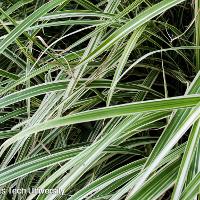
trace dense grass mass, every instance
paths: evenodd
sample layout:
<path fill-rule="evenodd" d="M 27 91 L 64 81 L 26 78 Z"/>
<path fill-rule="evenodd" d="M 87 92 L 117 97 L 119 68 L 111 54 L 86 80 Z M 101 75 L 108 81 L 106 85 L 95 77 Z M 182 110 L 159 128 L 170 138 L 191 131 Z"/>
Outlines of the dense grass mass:
<path fill-rule="evenodd" d="M 74 200 L 200 200 L 200 58 L 200 0 L 41 0 L 2 0 L 0 4 L 0 148 L 0 200 L 7 200 L 42 200 L 65 199 Z"/>

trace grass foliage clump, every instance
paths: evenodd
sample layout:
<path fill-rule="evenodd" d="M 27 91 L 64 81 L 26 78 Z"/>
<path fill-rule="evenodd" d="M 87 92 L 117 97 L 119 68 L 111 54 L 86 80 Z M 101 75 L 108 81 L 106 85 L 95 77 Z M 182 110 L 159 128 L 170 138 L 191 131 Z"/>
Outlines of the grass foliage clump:
<path fill-rule="evenodd" d="M 0 137 L 1 141 L 0 152 L 1 161 L 0 166 L 0 200 L 21 200 L 25 199 L 50 200 L 56 199 L 83 200 L 197 200 L 200 196 L 200 51 L 200 0 L 36 0 L 3 0 L 0 6 L 0 115 Z M 58 189 L 64 193 L 42 193 L 30 192 L 30 188 L 51 189 Z M 21 188 L 28 192 L 19 192 Z M 19 189 L 16 194 L 13 189 Z"/>

